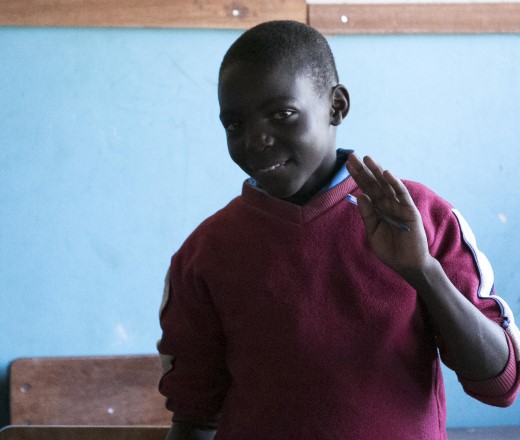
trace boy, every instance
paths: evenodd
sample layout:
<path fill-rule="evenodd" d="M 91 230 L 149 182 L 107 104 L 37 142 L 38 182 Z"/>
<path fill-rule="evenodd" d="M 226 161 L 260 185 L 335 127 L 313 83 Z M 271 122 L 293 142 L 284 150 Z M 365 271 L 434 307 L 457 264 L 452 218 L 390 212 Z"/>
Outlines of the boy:
<path fill-rule="evenodd" d="M 350 110 L 347 89 L 339 83 L 333 56 L 325 39 L 311 27 L 295 22 L 278 21 L 261 24 L 244 33 L 228 50 L 221 65 L 218 90 L 221 116 L 231 157 L 251 178 L 244 183 L 242 195 L 200 225 L 174 256 L 167 280 L 161 316 L 163 335 L 158 347 L 166 370 L 159 387 L 175 417 L 168 439 L 283 440 L 387 439 L 391 440 L 446 439 L 446 410 L 438 348 L 445 363 L 456 372 L 467 393 L 484 402 L 500 406 L 512 404 L 518 392 L 519 335 L 508 306 L 494 294 L 492 275 L 488 262 L 477 249 L 466 222 L 449 204 L 418 183 L 400 181 L 368 157 L 362 161 L 353 154 L 335 147 L 336 129 Z"/>

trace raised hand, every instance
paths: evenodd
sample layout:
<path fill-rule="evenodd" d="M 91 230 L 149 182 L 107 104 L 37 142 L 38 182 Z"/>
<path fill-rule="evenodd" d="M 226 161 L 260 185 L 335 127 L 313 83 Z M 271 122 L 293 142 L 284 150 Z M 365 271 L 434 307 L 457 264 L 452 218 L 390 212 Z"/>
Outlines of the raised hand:
<path fill-rule="evenodd" d="M 421 216 L 408 191 L 404 184 L 389 171 L 385 170 L 370 157 L 365 157 L 362 162 L 355 154 L 350 154 L 347 164 L 348 171 L 363 193 L 358 198 L 358 204 L 365 226 L 367 238 L 372 248 L 381 261 L 403 275 L 422 270 L 429 263 L 430 256 Z M 409 230 L 399 228 L 397 224 L 407 225 Z"/>
<path fill-rule="evenodd" d="M 444 271 L 440 263 L 429 254 L 426 236 L 420 214 L 405 185 L 388 171 L 382 169 L 371 157 L 365 157 L 362 162 L 355 154 L 350 154 L 347 164 L 348 170 L 364 194 L 358 196 L 358 204 L 365 226 L 367 238 L 372 248 L 381 261 L 398 272 L 415 289 L 429 313 L 438 335 L 445 345 L 444 350 L 450 354 L 450 368 L 454 369 L 462 380 L 479 381 L 497 377 L 504 369 L 509 358 L 509 350 L 504 331 L 500 325 L 489 319 L 455 287 Z M 392 217 L 397 223 L 404 223 L 409 226 L 410 231 L 404 231 L 384 220 L 381 212 Z"/>

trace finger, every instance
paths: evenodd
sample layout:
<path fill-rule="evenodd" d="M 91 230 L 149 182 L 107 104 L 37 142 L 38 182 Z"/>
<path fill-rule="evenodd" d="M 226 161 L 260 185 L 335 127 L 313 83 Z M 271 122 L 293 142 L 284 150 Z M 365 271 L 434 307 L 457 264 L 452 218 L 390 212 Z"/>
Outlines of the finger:
<path fill-rule="evenodd" d="M 382 191 L 377 179 L 369 168 L 354 154 L 350 154 L 347 163 L 347 169 L 362 191 L 368 194 L 370 198 L 375 200 L 381 197 Z"/>
<path fill-rule="evenodd" d="M 362 171 L 363 167 L 362 163 L 356 154 L 352 153 L 347 156 L 349 157 L 348 158 L 346 164 L 347 168 L 349 172 L 353 177 L 357 176 L 358 173 Z"/>
<path fill-rule="evenodd" d="M 402 181 L 393 175 L 389 170 L 385 170 L 384 173 L 385 178 L 388 183 L 392 188 L 394 192 L 397 199 L 402 203 L 411 205 L 415 205 L 415 204 L 407 188 Z"/>
<path fill-rule="evenodd" d="M 366 167 L 371 171 L 376 178 L 380 182 L 384 181 L 383 172 L 382 168 L 381 167 L 372 157 L 367 155 L 363 158 L 363 162 Z"/>
<path fill-rule="evenodd" d="M 392 200 L 397 198 L 396 193 L 394 189 L 385 176 L 385 171 L 373 158 L 369 156 L 365 156 L 363 161 L 367 167 L 372 173 L 377 180 L 380 187 L 382 191 L 382 198 L 384 194 L 384 196 L 388 197 Z"/>
<path fill-rule="evenodd" d="M 365 230 L 368 236 L 371 236 L 377 228 L 379 221 L 380 221 L 373 207 L 371 199 L 365 194 L 363 194 L 358 197 L 358 204 L 359 210 L 365 226 Z"/>

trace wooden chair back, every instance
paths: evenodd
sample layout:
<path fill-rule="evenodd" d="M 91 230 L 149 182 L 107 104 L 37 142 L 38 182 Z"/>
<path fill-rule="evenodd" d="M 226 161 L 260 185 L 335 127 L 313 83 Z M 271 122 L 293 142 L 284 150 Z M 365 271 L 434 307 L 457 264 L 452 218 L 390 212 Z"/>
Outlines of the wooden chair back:
<path fill-rule="evenodd" d="M 158 392 L 157 387 L 162 371 L 158 355 L 133 355 L 129 356 L 46 357 L 23 358 L 13 361 L 10 366 L 10 425 L 145 425 L 166 426 L 171 425 L 171 413 L 164 407 L 165 399 Z"/>

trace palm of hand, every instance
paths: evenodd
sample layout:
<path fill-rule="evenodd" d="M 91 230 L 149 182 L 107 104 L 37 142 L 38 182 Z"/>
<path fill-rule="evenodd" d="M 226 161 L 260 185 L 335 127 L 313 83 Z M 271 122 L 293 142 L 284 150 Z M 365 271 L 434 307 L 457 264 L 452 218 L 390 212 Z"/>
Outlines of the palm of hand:
<path fill-rule="evenodd" d="M 404 184 L 388 171 L 384 171 L 378 164 L 369 157 L 365 157 L 363 163 L 352 153 L 347 163 L 349 172 L 364 193 L 358 199 L 359 207 L 365 226 L 367 238 L 374 252 L 383 263 L 400 273 L 422 269 L 430 256 L 425 232 L 420 214 Z M 407 231 L 398 228 L 395 223 L 404 223 L 411 229 Z"/>

